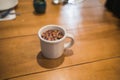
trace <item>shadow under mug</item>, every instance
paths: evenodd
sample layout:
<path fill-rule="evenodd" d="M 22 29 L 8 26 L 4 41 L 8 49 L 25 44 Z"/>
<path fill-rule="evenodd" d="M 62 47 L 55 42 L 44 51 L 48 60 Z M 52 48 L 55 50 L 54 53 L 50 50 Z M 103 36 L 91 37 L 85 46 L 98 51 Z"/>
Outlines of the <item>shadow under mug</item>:
<path fill-rule="evenodd" d="M 63 53 L 66 48 L 70 48 L 74 43 L 74 39 L 72 35 L 67 33 L 65 29 L 63 27 L 56 25 L 45 25 L 47 26 L 43 26 L 38 32 L 38 35 L 40 39 L 41 51 L 44 57 L 54 59 L 54 58 L 58 58 L 58 57 L 62 56 Z M 49 30 L 60 30 L 64 35 L 61 39 L 53 41 L 51 41 L 43 39 L 41 35 L 43 34 L 41 33 L 48 31 Z M 65 39 L 67 38 L 71 39 L 69 42 L 65 43 Z"/>

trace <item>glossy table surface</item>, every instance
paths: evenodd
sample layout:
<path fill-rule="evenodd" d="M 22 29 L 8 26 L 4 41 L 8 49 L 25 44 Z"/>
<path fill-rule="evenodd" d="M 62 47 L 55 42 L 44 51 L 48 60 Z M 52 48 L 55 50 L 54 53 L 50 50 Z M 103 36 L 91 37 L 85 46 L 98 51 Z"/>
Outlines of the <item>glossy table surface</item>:
<path fill-rule="evenodd" d="M 57 5 L 53 5 L 51 0 L 47 0 L 47 6 L 46 13 L 41 15 L 38 15 L 34 14 L 33 4 L 32 0 L 19 0 L 19 3 L 15 11 L 21 14 L 17 16 L 15 20 L 7 21 L 0 22 L 0 80 L 120 80 L 120 21 L 104 8 L 104 0 L 84 0 L 83 2 L 76 4 L 67 4 L 65 5 L 61 4 Z M 38 37 L 37 33 L 40 28 L 49 24 L 54 24 L 59 25 L 63 27 L 67 30 L 67 32 L 74 35 L 75 40 L 75 44 L 69 49 L 67 49 L 61 57 L 57 59 L 47 59 L 42 56 L 41 55 L 40 51 L 41 51 L 39 38 Z"/>

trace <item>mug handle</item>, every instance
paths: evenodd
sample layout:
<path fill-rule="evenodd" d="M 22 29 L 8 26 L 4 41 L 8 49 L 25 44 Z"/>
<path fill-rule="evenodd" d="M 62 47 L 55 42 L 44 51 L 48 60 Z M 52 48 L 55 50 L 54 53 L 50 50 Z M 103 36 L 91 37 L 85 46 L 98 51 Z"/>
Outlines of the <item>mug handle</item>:
<path fill-rule="evenodd" d="M 65 48 L 70 48 L 74 43 L 74 39 L 73 35 L 69 34 L 67 34 L 66 38 L 70 38 L 72 40 L 69 42 L 64 44 L 64 48 L 67 49 Z"/>

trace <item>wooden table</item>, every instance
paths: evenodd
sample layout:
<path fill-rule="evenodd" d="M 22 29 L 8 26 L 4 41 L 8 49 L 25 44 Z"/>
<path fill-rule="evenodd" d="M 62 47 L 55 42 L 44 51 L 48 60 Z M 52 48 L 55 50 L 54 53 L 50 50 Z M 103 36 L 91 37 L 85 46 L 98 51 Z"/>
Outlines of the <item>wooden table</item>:
<path fill-rule="evenodd" d="M 0 22 L 0 80 L 120 80 L 120 25 L 119 20 L 112 16 L 112 14 L 106 10 L 105 10 L 103 2 L 103 0 L 86 0 L 83 2 L 78 4 L 56 5 L 51 4 L 51 0 L 47 0 L 47 6 L 46 13 L 42 15 L 35 15 L 32 3 L 32 0 L 19 0 L 19 2 L 18 6 L 16 10 L 17 12 L 21 13 L 15 20 L 9 21 Z M 40 28 L 49 24 L 53 24 L 60 25 L 65 28 L 68 32 L 74 35 L 75 39 L 75 44 L 69 49 L 64 52 L 64 55 L 57 59 L 52 60 L 42 57 L 40 51 L 41 51 L 40 46 L 40 42 L 37 33 Z"/>

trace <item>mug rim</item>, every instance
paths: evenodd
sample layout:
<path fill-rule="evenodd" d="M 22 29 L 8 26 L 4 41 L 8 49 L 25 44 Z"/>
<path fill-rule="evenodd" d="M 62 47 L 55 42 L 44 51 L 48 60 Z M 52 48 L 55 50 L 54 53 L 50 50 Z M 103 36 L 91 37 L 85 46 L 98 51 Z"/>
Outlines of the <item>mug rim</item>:
<path fill-rule="evenodd" d="M 47 43 L 58 43 L 64 40 L 66 36 L 66 31 L 62 26 L 56 25 L 45 25 L 47 26 L 43 26 L 43 27 L 39 29 L 38 34 L 39 38 L 43 41 Z M 41 37 L 41 33 L 42 33 L 44 29 L 49 28 L 47 27 L 51 28 L 49 27 L 55 27 L 63 30 L 64 31 L 64 35 L 61 39 L 53 41 L 50 41 L 45 39 Z"/>

